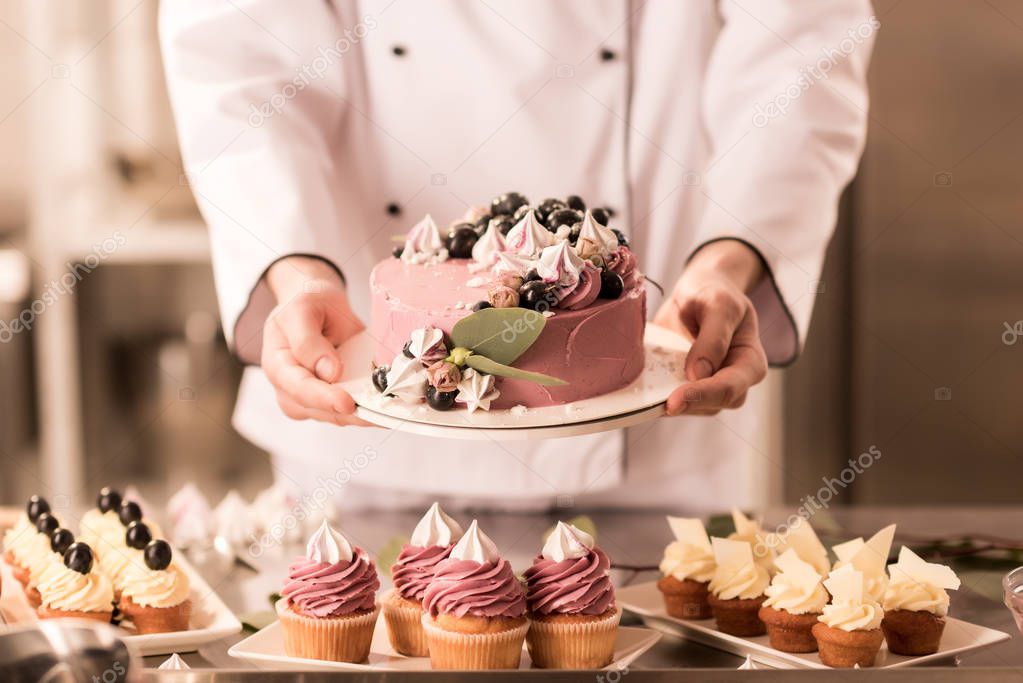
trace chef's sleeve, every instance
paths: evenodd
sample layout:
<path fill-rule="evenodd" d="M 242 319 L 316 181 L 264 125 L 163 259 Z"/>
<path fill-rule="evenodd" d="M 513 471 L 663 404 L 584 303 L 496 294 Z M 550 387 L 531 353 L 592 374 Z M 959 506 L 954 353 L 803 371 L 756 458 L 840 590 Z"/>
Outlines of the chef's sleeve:
<path fill-rule="evenodd" d="M 821 288 L 820 277 L 825 251 L 837 219 L 837 207 L 841 192 L 855 172 L 865 141 L 868 103 L 866 75 L 875 34 L 881 28 L 867 0 L 830 0 L 824 3 L 801 0 L 768 0 L 740 3 L 724 0 L 718 6 L 723 24 L 709 61 L 702 105 L 703 122 L 712 144 L 711 159 L 700 182 L 707 204 L 699 224 L 696 250 L 719 239 L 740 239 L 761 255 L 768 275 L 751 295 L 760 319 L 762 340 L 771 365 L 785 365 L 796 359 L 806 335 L 816 294 Z"/>
<path fill-rule="evenodd" d="M 264 282 L 265 271 L 278 260 L 294 253 L 319 257 L 338 268 L 330 256 L 345 253 L 331 188 L 337 186 L 328 151 L 344 109 L 346 91 L 342 72 L 344 57 L 358 38 L 335 12 L 332 3 L 308 1 L 284 3 L 274 0 L 162 0 L 160 7 L 159 29 L 167 81 L 187 179 L 209 231 L 214 272 L 223 325 L 228 341 L 243 360 L 258 363 L 262 324 L 275 302 Z"/>

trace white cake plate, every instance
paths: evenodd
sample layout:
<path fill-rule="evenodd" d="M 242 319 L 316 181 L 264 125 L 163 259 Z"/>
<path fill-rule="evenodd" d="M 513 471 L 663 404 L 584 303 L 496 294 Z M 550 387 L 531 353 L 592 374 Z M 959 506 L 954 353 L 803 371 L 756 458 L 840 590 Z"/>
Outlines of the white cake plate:
<path fill-rule="evenodd" d="M 374 341 L 366 331 L 357 335 L 339 349 L 347 371 L 351 370 L 353 375 L 342 379 L 341 386 L 352 395 L 357 404 L 356 416 L 374 424 L 419 435 L 470 440 L 529 440 L 584 435 L 637 425 L 664 415 L 666 398 L 683 382 L 684 359 L 690 345 L 684 337 L 648 322 L 644 336 L 645 362 L 643 372 L 633 383 L 615 392 L 565 405 L 525 409 L 478 410 L 470 414 L 462 408 L 445 411 L 434 410 L 424 403 L 408 404 L 398 399 L 385 397 L 374 388 L 369 371 L 373 356 Z"/>

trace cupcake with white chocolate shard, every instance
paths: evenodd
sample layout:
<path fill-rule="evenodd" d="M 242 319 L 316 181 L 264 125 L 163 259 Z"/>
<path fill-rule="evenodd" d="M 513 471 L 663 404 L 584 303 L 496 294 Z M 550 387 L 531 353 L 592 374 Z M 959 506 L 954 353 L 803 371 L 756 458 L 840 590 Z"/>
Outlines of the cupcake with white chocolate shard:
<path fill-rule="evenodd" d="M 813 566 L 799 557 L 794 549 L 790 548 L 775 559 L 775 566 L 779 571 L 765 590 L 767 597 L 759 611 L 759 617 L 766 626 L 771 646 L 784 652 L 799 653 L 813 652 L 817 650 L 817 643 L 811 631 L 828 601 L 828 594 L 822 584 L 822 579 Z"/>
<path fill-rule="evenodd" d="M 663 596 L 666 611 L 671 616 L 683 619 L 708 619 L 713 615 L 708 601 L 709 587 L 716 566 L 712 546 L 702 522 L 695 518 L 684 518 L 668 516 L 667 520 L 675 539 L 666 546 L 659 568 L 663 576 L 657 585 Z"/>
<path fill-rule="evenodd" d="M 409 543 L 404 545 L 391 571 L 394 590 L 382 597 L 381 606 L 392 647 L 401 655 L 422 657 L 428 655 L 428 646 L 422 625 L 423 601 L 427 586 L 433 578 L 438 564 L 449 556 L 454 545 L 462 536 L 463 531 L 456 521 L 443 512 L 435 501 L 413 530 Z"/>
<path fill-rule="evenodd" d="M 826 665 L 837 668 L 872 667 L 885 637 L 880 627 L 884 614 L 883 609 L 865 589 L 864 574 L 850 565 L 845 565 L 831 572 L 824 585 L 833 597 L 811 630 L 817 642 L 821 661 Z"/>
<path fill-rule="evenodd" d="M 831 547 L 838 559 L 832 569 L 837 569 L 849 564 L 863 574 L 865 591 L 873 601 L 879 603 L 883 600 L 888 581 L 885 571 L 896 527 L 894 523 L 881 529 L 865 542 L 860 537 Z"/>
<path fill-rule="evenodd" d="M 896 563 L 889 566 L 890 579 L 884 597 L 884 617 L 881 624 L 890 651 L 896 654 L 917 656 L 936 653 L 939 647 L 949 608 L 950 600 L 947 590 L 957 590 L 961 582 L 952 569 L 946 566 L 925 561 L 908 548 L 903 545 Z"/>
<path fill-rule="evenodd" d="M 765 634 L 765 626 L 759 618 L 758 613 L 766 597 L 765 591 L 770 581 L 767 569 L 755 561 L 751 544 L 745 541 L 711 538 L 716 565 L 715 571 L 709 585 L 710 594 L 708 598 L 719 631 L 730 634 L 745 637 Z"/>

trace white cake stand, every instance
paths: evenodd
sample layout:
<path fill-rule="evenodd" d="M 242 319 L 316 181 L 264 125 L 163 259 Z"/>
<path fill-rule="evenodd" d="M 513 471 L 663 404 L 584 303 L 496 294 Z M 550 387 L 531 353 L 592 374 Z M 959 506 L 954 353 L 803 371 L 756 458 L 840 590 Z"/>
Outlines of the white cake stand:
<path fill-rule="evenodd" d="M 615 392 L 565 405 L 529 409 L 515 408 L 468 413 L 463 407 L 440 412 L 423 403 L 411 404 L 381 395 L 373 386 L 370 372 L 374 343 L 368 332 L 361 333 L 341 347 L 340 352 L 346 368 L 353 374 L 342 379 L 341 386 L 352 395 L 357 404 L 356 416 L 374 424 L 426 436 L 472 440 L 527 440 L 575 436 L 633 426 L 664 415 L 666 398 L 683 382 L 683 362 L 690 345 L 682 336 L 648 322 L 644 335 L 645 361 L 643 373 L 631 384 Z"/>

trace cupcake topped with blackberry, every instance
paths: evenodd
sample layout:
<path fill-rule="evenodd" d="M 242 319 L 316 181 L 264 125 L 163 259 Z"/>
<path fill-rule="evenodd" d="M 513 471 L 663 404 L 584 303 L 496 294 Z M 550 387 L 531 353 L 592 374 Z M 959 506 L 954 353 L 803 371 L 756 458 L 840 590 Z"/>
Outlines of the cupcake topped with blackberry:
<path fill-rule="evenodd" d="M 684 619 L 706 619 L 712 615 L 708 599 L 710 582 L 713 577 L 716 565 L 711 544 L 703 524 L 699 519 L 667 516 L 667 521 L 675 539 L 666 546 L 659 568 L 663 576 L 658 582 L 658 587 L 663 596 L 667 613 L 671 616 Z"/>
<path fill-rule="evenodd" d="M 527 644 L 533 664 L 541 668 L 567 668 L 576 669 L 601 668 L 611 662 L 620 614 L 615 604 L 615 591 L 609 576 L 610 561 L 607 555 L 595 545 L 593 537 L 572 525 L 559 521 L 530 568 L 525 571 L 526 597 L 531 623 L 527 638 Z"/>
<path fill-rule="evenodd" d="M 49 503 L 43 498 L 37 495 L 33 495 L 29 499 L 24 510 L 18 517 L 14 525 L 4 533 L 3 541 L 4 559 L 12 566 L 17 564 L 17 558 L 23 547 L 30 543 L 36 532 L 36 521 L 39 515 L 45 512 L 49 513 L 51 509 Z"/>
<path fill-rule="evenodd" d="M 524 639 L 529 626 L 526 616 L 526 602 L 524 590 L 507 561 L 501 557 L 494 542 L 482 532 L 474 520 L 446 559 L 437 568 L 424 596 L 423 626 L 426 633 L 432 666 L 436 669 L 488 669 L 517 668 Z"/>
<path fill-rule="evenodd" d="M 775 559 L 775 564 L 778 571 L 765 591 L 767 597 L 759 611 L 759 616 L 766 626 L 772 647 L 785 652 L 801 653 L 817 651 L 817 645 L 811 631 L 828 601 L 828 594 L 822 584 L 822 578 L 813 566 L 799 557 L 794 549 L 790 548 Z"/>
<path fill-rule="evenodd" d="M 817 641 L 821 660 L 826 665 L 840 668 L 869 667 L 873 665 L 885 636 L 880 628 L 884 614 L 883 609 L 865 588 L 865 578 L 862 572 L 847 564 L 831 572 L 823 584 L 831 596 L 831 602 L 824 607 L 812 632 Z"/>
<path fill-rule="evenodd" d="M 24 541 L 15 545 L 12 551 L 14 561 L 11 565 L 13 575 L 26 589 L 36 584 L 40 573 L 51 560 L 52 551 L 50 545 L 50 536 L 60 525 L 56 517 L 48 512 L 42 512 L 36 518 L 32 529 L 26 532 Z"/>
<path fill-rule="evenodd" d="M 410 656 L 426 656 L 428 652 L 421 621 L 423 610 L 423 600 L 427 586 L 433 578 L 439 563 L 448 557 L 454 545 L 463 535 L 462 527 L 441 509 L 435 501 L 414 529 L 409 543 L 404 545 L 391 571 L 394 588 L 381 602 L 391 644 L 398 653 Z"/>
<path fill-rule="evenodd" d="M 38 614 L 40 618 L 82 618 L 109 623 L 113 609 L 113 591 L 109 579 L 97 569 L 91 548 L 85 543 L 77 542 L 70 545 L 63 556 L 63 563 L 54 570 L 47 572 L 44 580 L 40 581 L 38 588 L 41 598 Z"/>
<path fill-rule="evenodd" d="M 28 583 L 23 587 L 32 607 L 39 607 L 41 600 L 38 585 L 53 570 L 62 566 L 64 554 L 75 540 L 73 534 L 67 529 L 58 527 L 56 519 L 44 513 L 37 518 L 38 532 L 26 553 L 24 560 L 28 569 Z"/>
<path fill-rule="evenodd" d="M 99 561 L 101 570 L 111 579 L 115 592 L 115 597 L 120 597 L 126 579 L 130 571 L 146 567 L 144 551 L 150 542 L 154 540 L 154 535 L 148 526 L 140 521 L 132 521 L 124 530 L 124 542 L 115 546 L 107 544 L 106 552 L 100 554 Z"/>
<path fill-rule="evenodd" d="M 164 539 L 150 540 L 142 550 L 142 563 L 130 562 L 121 579 L 119 607 L 126 618 L 132 621 L 137 632 L 143 634 L 181 631 L 187 629 L 191 612 L 190 585 L 188 577 L 173 561 L 173 553 L 171 547 Z M 137 538 L 137 544 L 141 544 L 141 538 Z"/>
<path fill-rule="evenodd" d="M 100 539 L 109 539 L 116 544 L 123 528 L 119 515 L 120 506 L 123 501 L 121 493 L 116 489 L 106 486 L 99 490 L 96 500 L 96 506 L 85 513 L 80 520 L 78 538 L 94 550 L 98 549 Z"/>
<path fill-rule="evenodd" d="M 950 604 L 949 590 L 958 590 L 961 582 L 952 569 L 946 566 L 927 562 L 907 547 L 903 546 L 900 551 L 898 561 L 888 567 L 890 578 L 883 600 L 884 616 L 881 625 L 890 651 L 896 654 L 915 655 L 933 654 L 938 650 Z"/>
<path fill-rule="evenodd" d="M 885 571 L 896 528 L 893 524 L 881 529 L 865 542 L 860 537 L 832 547 L 838 559 L 834 566 L 834 570 L 849 565 L 862 573 L 866 592 L 875 603 L 883 601 L 888 582 L 888 577 Z"/>
<path fill-rule="evenodd" d="M 305 555 L 296 558 L 290 566 L 277 608 L 284 634 L 285 651 L 289 656 L 359 663 L 367 658 L 378 611 L 376 593 L 380 586 L 375 564 L 363 550 L 355 546 L 344 536 L 324 521 L 308 542 Z"/>

